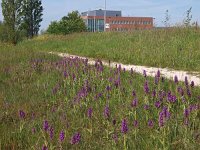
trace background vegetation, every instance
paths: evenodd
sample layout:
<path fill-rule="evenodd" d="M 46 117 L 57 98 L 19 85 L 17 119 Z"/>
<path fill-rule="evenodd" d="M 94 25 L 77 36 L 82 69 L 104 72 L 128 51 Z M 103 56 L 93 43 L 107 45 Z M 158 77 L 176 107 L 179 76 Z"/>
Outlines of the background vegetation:
<path fill-rule="evenodd" d="M 51 23 L 48 28 L 47 31 L 47 33 L 52 34 L 62 34 L 64 35 L 76 32 L 78 33 L 79 32 L 83 32 L 87 31 L 86 25 L 85 24 L 78 12 L 79 11 L 73 11 L 70 13 L 68 13 L 68 15 L 63 17 L 59 22 L 55 21 L 51 22 Z"/>
<path fill-rule="evenodd" d="M 63 52 L 96 58 L 115 61 L 124 63 L 128 64 L 143 65 L 157 67 L 166 67 L 174 69 L 193 71 L 200 71 L 200 30 L 195 28 L 180 28 L 176 28 L 162 29 L 139 31 L 121 33 L 117 32 L 99 33 L 87 33 L 73 34 L 65 36 L 58 36 L 46 35 L 38 37 L 31 41 L 25 41 L 19 44 L 19 46 L 26 47 L 26 49 L 40 51 L 44 51 L 48 52 L 52 51 Z"/>
<path fill-rule="evenodd" d="M 31 38 L 34 36 L 38 35 L 39 30 L 41 21 L 42 21 L 42 13 L 43 9 L 41 0 L 2 0 L 1 4 L 3 17 L 4 17 L 3 23 L 2 25 L 4 29 L 0 35 L 0 39 L 1 38 L 3 42 L 9 42 L 15 45 L 20 41 L 26 37 L 27 38 Z"/>

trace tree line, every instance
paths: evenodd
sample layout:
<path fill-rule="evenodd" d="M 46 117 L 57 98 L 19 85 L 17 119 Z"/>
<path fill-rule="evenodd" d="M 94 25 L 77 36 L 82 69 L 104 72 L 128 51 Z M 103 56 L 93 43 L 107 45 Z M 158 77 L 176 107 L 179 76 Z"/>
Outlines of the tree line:
<path fill-rule="evenodd" d="M 42 5 L 42 0 L 2 0 L 1 6 L 2 8 L 2 12 L 4 19 L 2 23 L 0 20 L 0 41 L 9 42 L 14 43 L 12 44 L 17 44 L 17 42 L 25 38 L 30 39 L 38 35 L 40 28 L 42 20 L 43 12 L 44 9 Z M 48 28 L 45 32 L 51 34 L 69 34 L 75 32 L 82 32 L 86 31 L 86 26 L 80 15 L 78 11 L 73 11 L 70 13 L 68 13 L 68 15 L 63 17 L 60 21 L 55 21 L 51 22 Z"/>
<path fill-rule="evenodd" d="M 4 21 L 1 24 L 0 30 L 1 34 L 1 40 L 6 42 L 10 42 L 14 44 L 15 44 L 20 40 L 25 37 L 28 38 L 32 38 L 36 35 L 38 35 L 39 30 L 42 19 L 43 12 L 43 8 L 41 0 L 2 0 L 1 6 L 2 8 L 2 13 L 4 17 Z"/>

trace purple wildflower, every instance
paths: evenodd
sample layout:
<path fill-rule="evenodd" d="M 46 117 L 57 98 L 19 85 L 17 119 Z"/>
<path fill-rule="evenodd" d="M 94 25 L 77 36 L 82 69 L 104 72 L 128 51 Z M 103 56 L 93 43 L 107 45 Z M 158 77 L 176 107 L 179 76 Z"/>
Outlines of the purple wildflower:
<path fill-rule="evenodd" d="M 193 89 L 194 86 L 194 81 L 192 81 L 190 85 Z"/>
<path fill-rule="evenodd" d="M 149 88 L 147 80 L 144 85 L 144 90 L 147 95 L 149 92 Z"/>
<path fill-rule="evenodd" d="M 161 104 L 161 102 L 160 101 L 156 101 L 155 103 L 155 107 L 158 108 L 160 108 Z"/>
<path fill-rule="evenodd" d="M 148 110 L 149 109 L 149 105 L 145 104 L 144 107 L 145 110 Z"/>
<path fill-rule="evenodd" d="M 191 97 L 191 92 L 189 88 L 187 88 L 187 93 L 188 97 Z"/>
<path fill-rule="evenodd" d="M 121 132 L 125 134 L 128 132 L 128 127 L 126 119 L 123 119 L 122 121 L 121 128 Z"/>
<path fill-rule="evenodd" d="M 159 79 L 156 75 L 155 77 L 155 84 L 157 85 L 159 81 Z"/>
<path fill-rule="evenodd" d="M 138 121 L 136 120 L 133 121 L 133 126 L 136 127 L 138 127 Z"/>
<path fill-rule="evenodd" d="M 163 127 L 165 122 L 166 122 L 166 119 L 167 121 L 170 117 L 170 112 L 169 112 L 167 107 L 164 106 L 162 110 L 159 114 L 159 120 L 158 120 L 160 128 L 161 127 Z"/>
<path fill-rule="evenodd" d="M 106 88 L 107 91 L 110 91 L 111 89 L 110 85 L 109 87 L 108 85 Z"/>
<path fill-rule="evenodd" d="M 48 150 L 47 146 L 43 145 L 42 150 Z"/>
<path fill-rule="evenodd" d="M 170 112 L 169 112 L 167 107 L 165 106 L 164 106 L 162 111 L 163 113 L 165 118 L 168 119 L 170 118 Z"/>
<path fill-rule="evenodd" d="M 132 94 L 133 97 L 136 96 L 136 93 L 133 89 Z"/>
<path fill-rule="evenodd" d="M 174 80 L 175 83 L 178 84 L 178 79 L 177 75 L 175 75 Z"/>
<path fill-rule="evenodd" d="M 116 125 L 116 121 L 115 118 L 112 122 L 114 126 Z"/>
<path fill-rule="evenodd" d="M 152 97 L 156 97 L 156 90 L 154 89 L 152 93 Z"/>
<path fill-rule="evenodd" d="M 116 88 L 118 88 L 120 84 L 120 78 L 118 78 L 118 79 L 114 81 L 114 84 Z"/>
<path fill-rule="evenodd" d="M 77 133 L 73 135 L 70 142 L 72 145 L 77 144 L 80 142 L 81 138 L 81 137 L 80 133 Z"/>
<path fill-rule="evenodd" d="M 160 112 L 159 115 L 159 126 L 162 127 L 164 126 L 164 117 L 163 112 Z"/>
<path fill-rule="evenodd" d="M 54 131 L 53 127 L 50 127 L 49 132 L 50 139 L 52 140 L 54 135 Z"/>
<path fill-rule="evenodd" d="M 157 77 L 160 78 L 161 74 L 159 69 L 157 72 Z"/>
<path fill-rule="evenodd" d="M 43 124 L 43 128 L 46 132 L 48 130 L 49 126 L 49 124 L 47 120 L 45 120 Z"/>
<path fill-rule="evenodd" d="M 147 77 L 146 70 L 143 70 L 143 76 L 146 78 Z"/>
<path fill-rule="evenodd" d="M 20 110 L 19 113 L 19 117 L 22 119 L 26 118 L 25 117 L 25 112 L 22 110 Z"/>
<path fill-rule="evenodd" d="M 104 110 L 104 116 L 106 119 L 110 117 L 110 111 L 108 106 L 106 106 Z"/>
<path fill-rule="evenodd" d="M 168 92 L 168 97 L 167 97 L 169 102 L 173 103 L 176 102 L 177 98 L 176 96 L 171 94 L 171 91 Z"/>
<path fill-rule="evenodd" d="M 74 72 L 72 75 L 72 79 L 75 81 L 76 80 L 76 76 Z"/>
<path fill-rule="evenodd" d="M 131 67 L 131 75 L 133 75 L 133 69 Z"/>
<path fill-rule="evenodd" d="M 68 76 L 67 72 L 65 70 L 63 74 L 66 79 Z"/>
<path fill-rule="evenodd" d="M 121 72 L 121 65 L 119 65 L 118 70 L 118 72 Z"/>
<path fill-rule="evenodd" d="M 154 124 L 153 120 L 150 120 L 148 121 L 148 125 L 151 129 L 154 125 Z"/>
<path fill-rule="evenodd" d="M 112 137 L 115 142 L 116 144 L 118 140 L 118 138 L 117 134 L 113 134 L 113 136 Z"/>
<path fill-rule="evenodd" d="M 131 105 L 133 107 L 137 107 L 138 103 L 138 101 L 136 97 L 132 102 Z"/>
<path fill-rule="evenodd" d="M 183 96 L 184 95 L 184 91 L 181 87 L 177 87 L 179 88 L 177 89 L 180 95 Z"/>
<path fill-rule="evenodd" d="M 62 141 L 63 143 L 64 137 L 65 139 L 65 134 L 63 130 L 60 132 L 59 138 L 61 143 Z"/>
<path fill-rule="evenodd" d="M 32 128 L 32 134 L 35 134 L 36 133 L 36 129 L 34 128 Z"/>
<path fill-rule="evenodd" d="M 190 110 L 186 109 L 184 111 L 184 117 L 187 118 L 189 117 L 189 111 Z"/>
<path fill-rule="evenodd" d="M 186 87 L 187 87 L 189 83 L 188 84 L 188 79 L 186 75 L 185 79 L 185 83 Z"/>
<path fill-rule="evenodd" d="M 123 68 L 123 72 L 127 71 L 125 70 L 127 69 Z"/>
<path fill-rule="evenodd" d="M 186 101 L 185 97 L 182 96 L 181 98 L 183 103 L 187 102 Z"/>
<path fill-rule="evenodd" d="M 87 112 L 88 119 L 89 118 L 93 117 L 92 116 L 92 112 L 93 112 L 92 108 L 89 108 Z"/>
<path fill-rule="evenodd" d="M 188 118 L 184 118 L 184 125 L 188 126 L 189 124 L 189 119 Z"/>

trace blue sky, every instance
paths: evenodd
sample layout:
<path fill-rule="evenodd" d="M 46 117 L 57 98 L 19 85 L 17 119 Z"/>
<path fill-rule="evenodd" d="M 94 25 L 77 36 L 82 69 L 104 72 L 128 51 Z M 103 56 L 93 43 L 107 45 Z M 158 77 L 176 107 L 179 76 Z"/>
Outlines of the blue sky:
<path fill-rule="evenodd" d="M 186 14 L 185 12 L 191 7 L 192 7 L 193 22 L 194 21 L 198 21 L 200 25 L 200 0 L 107 0 L 107 9 L 114 10 L 122 10 L 122 15 L 125 16 L 148 16 L 153 17 L 155 18 L 155 22 L 157 26 L 161 26 L 163 25 L 162 21 L 164 20 L 165 12 L 168 9 L 171 17 L 170 22 L 171 24 L 180 23 L 184 19 Z M 97 9 L 101 8 L 102 10 L 104 7 L 104 0 L 42 0 L 44 9 L 44 13 L 42 25 L 42 29 L 46 29 L 51 21 L 55 20 L 59 20 L 61 18 L 69 12 L 73 10 L 77 10 L 81 12 L 89 10 Z M 2 15 L 2 11 L 0 7 L 0 20 L 4 19 L 3 18 Z M 0 0 L 1 3 L 2 0 Z"/>

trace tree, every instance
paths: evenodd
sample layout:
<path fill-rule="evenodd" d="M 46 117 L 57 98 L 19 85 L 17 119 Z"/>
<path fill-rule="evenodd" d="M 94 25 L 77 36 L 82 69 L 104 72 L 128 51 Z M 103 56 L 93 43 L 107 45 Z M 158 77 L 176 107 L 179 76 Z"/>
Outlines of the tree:
<path fill-rule="evenodd" d="M 2 4 L 1 2 L 2 7 L 2 11 L 4 18 L 4 25 L 5 25 L 7 29 L 6 33 L 7 31 L 8 40 L 12 42 L 14 44 L 16 44 L 20 37 L 20 33 L 21 17 L 22 0 L 2 0 Z"/>
<path fill-rule="evenodd" d="M 192 16 L 191 12 L 192 14 L 192 7 L 190 7 L 186 12 L 186 18 L 184 20 L 184 24 L 187 28 L 188 27 L 191 25 Z"/>
<path fill-rule="evenodd" d="M 27 38 L 31 38 L 36 35 L 38 35 L 39 30 L 41 21 L 42 21 L 43 9 L 41 0 L 23 0 L 23 4 L 22 9 L 23 19 L 22 28 L 25 29 L 27 36 Z"/>
<path fill-rule="evenodd" d="M 63 17 L 61 20 L 57 22 L 58 21 L 52 21 L 47 30 L 48 33 L 53 34 L 69 34 L 75 32 L 83 32 L 87 30 L 87 29 L 84 22 L 81 18 L 78 12 L 79 11 L 73 11 L 70 13 L 68 13 L 68 15 Z"/>

